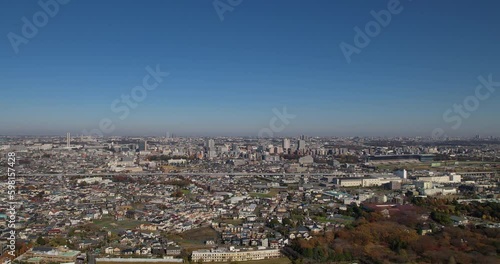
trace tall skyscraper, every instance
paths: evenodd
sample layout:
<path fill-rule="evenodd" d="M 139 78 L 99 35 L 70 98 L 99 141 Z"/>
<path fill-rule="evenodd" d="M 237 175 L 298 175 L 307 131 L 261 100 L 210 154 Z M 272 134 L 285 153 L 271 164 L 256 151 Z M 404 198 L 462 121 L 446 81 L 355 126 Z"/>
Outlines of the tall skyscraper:
<path fill-rule="evenodd" d="M 66 138 L 67 143 L 66 141 L 67 145 L 67 148 L 70 148 L 70 144 L 71 138 L 69 131 L 67 134 L 67 140 Z"/>
<path fill-rule="evenodd" d="M 231 148 L 231 152 L 232 151 L 236 153 L 239 153 L 240 151 L 240 149 L 238 145 L 236 144 L 232 144 Z"/>
<path fill-rule="evenodd" d="M 209 139 L 207 143 L 207 148 L 210 150 L 214 150 L 215 148 L 215 141 L 213 139 Z"/>
<path fill-rule="evenodd" d="M 305 150 L 305 140 L 298 140 L 298 145 L 297 150 L 301 151 L 304 150 Z"/>
<path fill-rule="evenodd" d="M 215 141 L 212 139 L 208 139 L 206 143 L 207 153 L 207 157 L 210 159 L 216 158 L 217 154 L 215 146 Z"/>
<path fill-rule="evenodd" d="M 285 151 L 289 149 L 290 149 L 290 139 L 285 138 L 284 140 L 283 138 L 283 148 Z"/>
<path fill-rule="evenodd" d="M 147 142 L 146 140 L 144 141 L 139 141 L 138 145 L 139 151 L 147 151 Z"/>

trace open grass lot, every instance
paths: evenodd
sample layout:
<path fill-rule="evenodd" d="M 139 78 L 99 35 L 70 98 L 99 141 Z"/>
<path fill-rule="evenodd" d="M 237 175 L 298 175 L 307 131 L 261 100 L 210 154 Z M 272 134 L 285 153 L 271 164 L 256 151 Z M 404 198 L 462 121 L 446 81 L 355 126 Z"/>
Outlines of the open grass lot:
<path fill-rule="evenodd" d="M 246 261 L 238 262 L 236 263 L 249 264 L 291 264 L 291 262 L 288 258 L 284 257 L 283 258 L 279 258 L 273 259 L 264 260 Z M 227 264 L 231 264 L 228 262 L 216 262 L 218 263 Z"/>
<path fill-rule="evenodd" d="M 99 264 L 147 264 L 164 263 L 180 263 L 178 262 L 168 262 L 168 260 L 164 260 L 166 261 L 158 262 L 120 262 L 98 261 L 95 263 Z"/>
<path fill-rule="evenodd" d="M 459 171 L 488 171 L 495 170 L 495 166 L 500 166 L 500 162 L 493 162 L 471 161 L 435 161 L 433 162 L 392 162 L 374 163 L 373 165 L 379 169 L 392 170 L 399 169 L 403 168 L 409 170 L 428 170 L 430 169 L 440 171 L 448 170 Z M 440 163 L 442 166 L 434 167 L 430 166 L 433 163 Z"/>
<path fill-rule="evenodd" d="M 239 262 L 237 263 L 248 264 L 291 264 L 291 262 L 288 258 L 284 257 L 284 258 L 271 259 L 267 260 L 261 260 L 251 261 Z M 97 262 L 97 264 L 129 264 L 132 262 Z M 134 264 L 152 264 L 149 262 L 134 262 Z M 215 263 L 226 264 L 231 264 L 228 262 L 217 262 Z M 163 263 L 173 263 L 171 262 L 160 262 Z"/>
<path fill-rule="evenodd" d="M 222 219 L 218 220 L 219 222 L 235 225 L 239 225 L 243 223 L 245 221 L 242 219 Z"/>
<path fill-rule="evenodd" d="M 269 193 L 250 193 L 250 196 L 260 198 L 271 198 L 275 196 L 279 193 L 279 189 L 270 189 Z"/>
<path fill-rule="evenodd" d="M 216 231 L 210 227 L 202 227 L 196 229 L 190 230 L 180 234 L 171 234 L 167 235 L 167 238 L 172 240 L 176 242 L 184 248 L 191 250 L 199 249 L 204 248 L 212 248 L 214 245 L 205 245 L 205 241 L 210 240 L 217 240 L 218 236 Z"/>
<path fill-rule="evenodd" d="M 402 168 L 409 170 L 421 170 L 430 169 L 431 167 L 431 163 L 429 162 L 386 162 L 382 163 L 374 163 L 373 165 L 380 169 L 392 170 Z"/>
<path fill-rule="evenodd" d="M 332 223 L 345 224 L 350 223 L 354 221 L 354 218 L 347 216 L 341 216 L 341 217 L 333 219 L 328 219 L 325 217 L 316 217 L 315 219 L 320 222 L 325 223 Z"/>
<path fill-rule="evenodd" d="M 136 228 L 141 224 L 147 223 L 145 222 L 129 219 L 121 220 L 123 221 L 118 221 L 111 217 L 103 217 L 102 219 L 94 220 L 92 224 L 91 225 L 96 227 L 99 228 L 105 228 L 108 230 L 116 232 L 117 231 L 121 229 L 132 229 Z"/>

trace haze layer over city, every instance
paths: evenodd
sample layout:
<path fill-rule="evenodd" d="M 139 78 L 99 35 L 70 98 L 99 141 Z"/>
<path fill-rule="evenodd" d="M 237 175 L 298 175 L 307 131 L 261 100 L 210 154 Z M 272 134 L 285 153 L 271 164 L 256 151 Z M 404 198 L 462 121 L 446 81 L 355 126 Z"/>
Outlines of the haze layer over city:
<path fill-rule="evenodd" d="M 0 30 L 4 37 L 0 44 L 0 105 L 5 112 L 0 117 L 0 263 L 238 263 L 261 264 L 370 263 L 498 263 L 500 259 L 500 124 L 499 9 L 498 1 L 435 1 L 413 0 L 347 1 L 251 0 L 96 1 L 44 0 L 36 1 L 2 1 Z"/>

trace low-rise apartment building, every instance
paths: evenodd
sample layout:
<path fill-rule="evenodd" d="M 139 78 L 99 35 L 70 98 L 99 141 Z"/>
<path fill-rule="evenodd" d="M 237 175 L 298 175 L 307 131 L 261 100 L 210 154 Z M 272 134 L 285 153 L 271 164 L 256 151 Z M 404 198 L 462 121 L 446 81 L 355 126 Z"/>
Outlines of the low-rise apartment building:
<path fill-rule="evenodd" d="M 219 262 L 242 261 L 259 260 L 277 258 L 281 257 L 280 249 L 268 249 L 246 250 L 239 250 L 214 249 L 210 250 L 200 250 L 192 252 L 192 260 L 195 262 L 199 261 L 208 262 Z"/>

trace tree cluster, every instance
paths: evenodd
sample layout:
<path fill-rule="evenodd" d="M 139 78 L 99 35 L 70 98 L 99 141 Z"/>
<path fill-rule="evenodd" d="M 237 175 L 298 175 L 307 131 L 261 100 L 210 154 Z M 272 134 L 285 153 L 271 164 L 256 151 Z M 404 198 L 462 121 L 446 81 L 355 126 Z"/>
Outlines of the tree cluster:
<path fill-rule="evenodd" d="M 389 218 L 381 217 L 380 213 L 363 211 L 353 225 L 341 230 L 333 231 L 328 231 L 323 234 L 308 240 L 304 239 L 296 239 L 285 253 L 297 263 L 329 263 L 345 261 L 358 261 L 364 263 L 478 263 L 496 263 L 500 250 L 500 229 L 481 229 L 473 227 L 453 227 L 449 226 L 428 235 L 418 235 L 418 229 L 426 221 L 417 217 L 419 213 L 425 212 L 424 208 L 415 206 L 415 210 L 405 211 L 394 215 Z M 431 211 L 431 218 L 440 223 L 448 223 L 449 216 L 443 212 Z M 353 212 L 361 209 L 352 207 Z"/>

